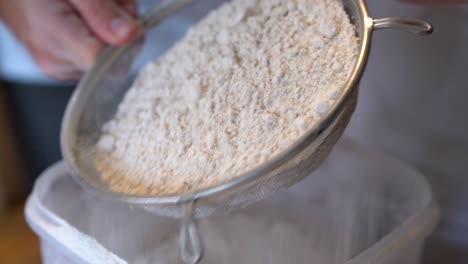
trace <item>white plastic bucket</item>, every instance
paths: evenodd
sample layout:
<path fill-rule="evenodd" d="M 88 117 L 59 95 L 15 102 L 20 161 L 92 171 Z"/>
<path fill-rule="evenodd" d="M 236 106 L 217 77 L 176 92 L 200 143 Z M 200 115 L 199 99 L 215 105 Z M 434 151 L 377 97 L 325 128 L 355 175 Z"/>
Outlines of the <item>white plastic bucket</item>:
<path fill-rule="evenodd" d="M 395 264 L 419 264 L 424 241 L 433 230 L 438 220 L 439 211 L 433 200 L 432 193 L 426 180 L 420 173 L 402 163 L 379 152 L 370 150 L 347 140 L 342 140 L 321 169 L 291 189 L 257 205 L 220 217 L 200 221 L 200 226 L 205 248 L 203 263 L 221 264 L 226 263 L 296 263 Z M 179 263 L 177 238 L 178 224 L 175 220 L 158 217 L 142 210 L 99 199 L 84 191 L 72 180 L 64 163 L 59 163 L 44 172 L 38 180 L 26 206 L 26 216 L 30 225 L 40 238 L 44 264 L 83 263 L 169 263 Z"/>

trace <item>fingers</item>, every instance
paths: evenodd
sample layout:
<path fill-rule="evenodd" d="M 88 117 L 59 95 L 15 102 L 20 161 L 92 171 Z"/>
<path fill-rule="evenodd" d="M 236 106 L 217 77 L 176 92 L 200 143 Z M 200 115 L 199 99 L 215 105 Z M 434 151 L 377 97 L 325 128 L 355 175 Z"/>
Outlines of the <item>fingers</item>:
<path fill-rule="evenodd" d="M 50 77 L 57 80 L 66 81 L 77 80 L 83 75 L 83 71 L 76 67 L 76 66 L 73 62 L 60 58 L 53 54 L 49 53 L 45 51 L 40 51 L 38 52 L 34 52 L 35 56 L 35 60 L 38 65 L 45 74 Z"/>
<path fill-rule="evenodd" d="M 136 0 L 26 0 L 4 1 L 0 0 L 1 14 L 3 20 L 12 30 L 18 38 L 22 40 L 42 70 L 51 77 L 62 80 L 76 79 L 91 68 L 104 47 L 105 43 L 121 44 L 131 40 L 140 32 L 135 16 L 132 12 L 136 12 Z"/>
<path fill-rule="evenodd" d="M 51 27 L 56 34 L 60 37 L 59 41 L 62 48 L 54 50 L 53 53 L 59 57 L 71 62 L 79 69 L 83 71 L 89 70 L 92 66 L 103 49 L 104 47 L 104 43 L 94 35 L 79 15 L 73 10 L 65 10 L 60 15 L 50 19 L 58 21 L 51 21 Z"/>
<path fill-rule="evenodd" d="M 83 74 L 83 72 L 77 68 L 71 63 L 67 61 L 59 60 L 55 57 L 51 57 L 47 59 L 36 59 L 37 62 L 42 71 L 48 76 L 54 79 L 62 81 L 67 81 L 78 80 Z"/>
<path fill-rule="evenodd" d="M 127 11 L 132 1 L 124 1 L 127 8 L 125 8 L 117 2 L 113 0 L 70 0 L 70 1 L 89 25 L 91 30 L 106 42 L 116 45 L 127 43 L 135 38 L 139 32 L 139 24 L 133 15 Z"/>
<path fill-rule="evenodd" d="M 32 13 L 26 17 L 35 25 L 29 29 L 30 32 L 25 40 L 28 47 L 40 67 L 47 75 L 60 80 L 67 80 L 76 79 L 91 68 L 104 47 L 104 43 L 92 32 L 83 19 L 73 7 L 68 3 L 64 1 L 49 2 L 49 5 L 44 8 L 37 6 L 30 12 L 38 12 L 40 15 Z"/>

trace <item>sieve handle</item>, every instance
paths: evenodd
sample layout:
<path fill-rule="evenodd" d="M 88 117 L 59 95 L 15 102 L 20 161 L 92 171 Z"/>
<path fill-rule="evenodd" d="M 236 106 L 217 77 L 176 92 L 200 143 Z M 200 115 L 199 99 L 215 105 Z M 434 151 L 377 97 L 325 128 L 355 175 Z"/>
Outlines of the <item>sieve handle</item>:
<path fill-rule="evenodd" d="M 202 248 L 201 240 L 199 235 L 198 228 L 194 220 L 193 214 L 194 208 L 194 201 L 190 201 L 182 204 L 183 215 L 180 232 L 180 247 L 182 260 L 187 264 L 197 264 L 200 260 L 202 256 L 203 246 Z"/>
<path fill-rule="evenodd" d="M 423 20 L 417 19 L 413 19 L 393 17 L 389 17 L 387 18 L 373 19 L 373 30 L 392 29 L 397 29 L 416 34 L 423 35 L 430 35 L 433 31 L 433 26 L 428 22 Z"/>

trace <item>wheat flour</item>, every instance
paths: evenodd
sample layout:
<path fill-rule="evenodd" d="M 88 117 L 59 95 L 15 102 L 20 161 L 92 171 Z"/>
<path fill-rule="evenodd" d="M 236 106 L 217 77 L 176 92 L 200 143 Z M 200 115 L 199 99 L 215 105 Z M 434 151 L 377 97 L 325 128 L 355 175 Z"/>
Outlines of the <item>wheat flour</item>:
<path fill-rule="evenodd" d="M 341 93 L 355 65 L 359 47 L 354 28 L 344 10 L 341 1 L 335 0 L 234 0 L 222 5 L 189 30 L 186 36 L 162 57 L 145 66 L 121 103 L 114 119 L 103 126 L 103 134 L 97 145 L 96 164 L 104 179 L 115 191 L 138 195 L 165 195 L 186 193 L 226 182 L 268 160 L 288 147 L 308 130 L 312 128 L 330 108 Z"/>

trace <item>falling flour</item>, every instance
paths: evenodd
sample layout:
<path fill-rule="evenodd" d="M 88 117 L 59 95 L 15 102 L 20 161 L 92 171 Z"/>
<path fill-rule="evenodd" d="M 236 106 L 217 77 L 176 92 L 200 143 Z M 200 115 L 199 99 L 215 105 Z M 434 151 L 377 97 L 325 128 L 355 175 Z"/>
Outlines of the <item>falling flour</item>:
<path fill-rule="evenodd" d="M 339 0 L 234 0 L 222 5 L 189 30 L 185 37 L 163 56 L 145 66 L 121 103 L 114 118 L 102 127 L 102 136 L 97 144 L 96 165 L 103 178 L 114 191 L 138 195 L 166 195 L 186 193 L 226 182 L 268 160 L 287 148 L 321 119 L 340 96 L 356 62 L 359 48 L 355 30 Z"/>

